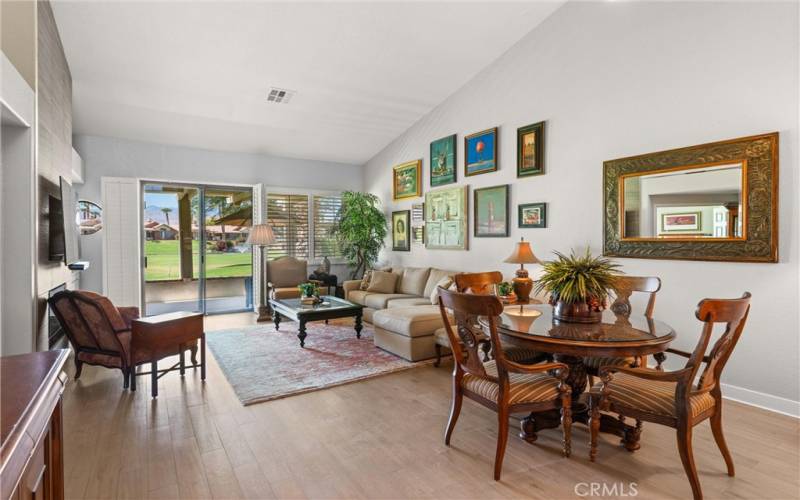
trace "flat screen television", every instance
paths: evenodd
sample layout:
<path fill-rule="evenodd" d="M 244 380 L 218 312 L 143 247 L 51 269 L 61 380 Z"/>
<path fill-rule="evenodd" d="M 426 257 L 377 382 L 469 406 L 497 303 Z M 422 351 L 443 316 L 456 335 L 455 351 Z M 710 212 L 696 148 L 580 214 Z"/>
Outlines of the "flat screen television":
<path fill-rule="evenodd" d="M 74 192 L 70 183 L 60 176 L 60 190 L 61 200 L 50 195 L 49 204 L 49 223 L 50 227 L 49 244 L 49 259 L 55 261 L 62 261 L 68 265 L 80 261 L 78 238 L 77 205 Z"/>

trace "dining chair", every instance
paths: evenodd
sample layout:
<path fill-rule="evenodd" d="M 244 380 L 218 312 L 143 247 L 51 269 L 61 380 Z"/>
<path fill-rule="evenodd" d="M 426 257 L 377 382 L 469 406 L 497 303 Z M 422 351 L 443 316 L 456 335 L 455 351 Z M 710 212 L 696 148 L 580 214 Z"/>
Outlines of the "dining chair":
<path fill-rule="evenodd" d="M 459 273 L 454 276 L 455 289 L 462 293 L 468 293 L 480 295 L 496 295 L 496 286 L 504 280 L 501 272 L 497 271 L 490 272 L 470 273 Z M 526 364 L 531 364 L 550 359 L 546 354 L 537 352 L 527 348 L 514 346 L 505 347 L 506 358 Z M 452 349 L 452 345 L 445 329 L 441 328 L 435 332 L 435 347 L 436 359 L 433 366 L 439 366 L 442 354 L 442 347 Z M 484 361 L 489 361 L 491 354 L 491 343 L 488 337 L 484 335 L 480 342 Z M 463 345 L 459 343 L 459 345 L 463 352 Z"/>
<path fill-rule="evenodd" d="M 710 419 L 712 433 L 726 464 L 728 476 L 734 476 L 734 465 L 723 435 L 722 424 L 722 398 L 720 384 L 721 374 L 743 330 L 749 311 L 751 294 L 746 291 L 740 299 L 704 299 L 698 305 L 695 315 L 704 324 L 697 345 L 692 353 L 670 348 L 666 351 L 688 358 L 684 369 L 668 372 L 650 369 L 609 366 L 601 368 L 601 382 L 594 386 L 590 393 L 590 460 L 595 462 L 601 410 L 635 418 L 637 429 L 643 420 L 676 428 L 679 453 L 695 499 L 702 499 L 702 493 L 692 451 L 692 428 L 703 420 Z M 725 323 L 725 329 L 707 356 L 706 353 L 714 328 L 717 323 Z M 694 380 L 702 364 L 706 365 L 695 385 Z"/>
<path fill-rule="evenodd" d="M 616 315 L 625 318 L 630 317 L 633 308 L 629 299 L 634 292 L 639 292 L 647 295 L 647 303 L 644 313 L 645 317 L 651 318 L 654 310 L 656 295 L 661 287 L 661 280 L 657 277 L 619 276 L 615 281 L 613 291 L 615 298 L 610 308 Z M 601 357 L 584 357 L 583 363 L 590 378 L 598 375 L 601 367 L 606 366 L 646 366 L 646 358 L 622 357 L 617 358 Z"/>
<path fill-rule="evenodd" d="M 555 362 L 525 365 L 507 359 L 501 345 L 497 327 L 497 317 L 503 312 L 503 305 L 496 296 L 468 294 L 439 288 L 439 308 L 452 344 L 463 343 L 466 355 L 459 349 L 452 350 L 455 361 L 452 379 L 453 394 L 450 414 L 445 433 L 445 444 L 449 446 L 452 434 L 460 413 L 464 396 L 498 413 L 498 434 L 494 470 L 494 480 L 500 480 L 503 460 L 508 438 L 509 417 L 513 413 L 560 409 L 563 432 L 563 454 L 568 457 L 571 452 L 571 388 L 566 382 L 570 370 L 566 364 Z M 488 317 L 488 331 L 495 355 L 493 360 L 482 362 L 478 355 L 479 343 L 483 335 L 476 330 L 474 318 L 482 316 Z M 456 321 L 453 326 L 448 319 L 448 308 Z M 548 374 L 552 369 L 554 376 Z"/>

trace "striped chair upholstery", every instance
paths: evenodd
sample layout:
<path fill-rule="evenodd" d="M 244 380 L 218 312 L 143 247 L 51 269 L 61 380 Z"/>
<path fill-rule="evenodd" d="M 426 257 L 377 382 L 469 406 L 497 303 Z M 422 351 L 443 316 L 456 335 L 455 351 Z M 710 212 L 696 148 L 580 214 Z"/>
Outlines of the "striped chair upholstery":
<path fill-rule="evenodd" d="M 551 401 L 560 397 L 558 388 L 559 380 L 544 373 L 523 374 L 519 373 L 509 373 L 509 404 L 515 404 L 533 402 Z M 478 395 L 490 401 L 497 402 L 499 395 L 499 385 L 492 380 L 466 373 L 462 380 L 462 385 L 465 390 Z M 483 364 L 487 374 L 493 377 L 498 377 L 496 362 L 492 360 Z"/>
<path fill-rule="evenodd" d="M 675 398 L 677 383 L 649 380 L 623 373 L 615 373 L 608 385 L 608 399 L 612 404 L 663 416 L 676 417 Z M 692 418 L 715 406 L 715 401 L 712 395 L 707 391 L 690 396 L 689 403 Z M 598 383 L 592 388 L 593 392 L 602 392 L 602 383 Z"/>

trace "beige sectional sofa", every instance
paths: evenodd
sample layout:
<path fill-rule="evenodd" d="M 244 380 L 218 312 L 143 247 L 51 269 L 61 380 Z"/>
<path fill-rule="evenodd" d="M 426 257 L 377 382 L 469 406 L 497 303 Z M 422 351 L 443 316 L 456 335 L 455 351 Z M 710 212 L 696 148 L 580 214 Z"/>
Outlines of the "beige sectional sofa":
<path fill-rule="evenodd" d="M 346 299 L 364 306 L 364 319 L 374 325 L 374 344 L 379 347 L 411 361 L 425 360 L 435 357 L 435 340 L 434 333 L 444 325 L 437 305 L 432 304 L 431 296 L 437 284 L 444 278 L 454 276 L 457 272 L 425 267 L 393 267 L 391 272 L 398 275 L 394 293 L 375 293 L 360 289 L 361 280 L 345 281 L 343 287 Z"/>

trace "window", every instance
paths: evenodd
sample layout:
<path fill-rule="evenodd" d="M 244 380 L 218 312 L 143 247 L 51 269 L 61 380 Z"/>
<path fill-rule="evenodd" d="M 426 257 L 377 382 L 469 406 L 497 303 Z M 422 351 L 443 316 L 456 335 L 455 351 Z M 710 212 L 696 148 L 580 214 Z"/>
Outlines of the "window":
<path fill-rule="evenodd" d="M 292 256 L 299 259 L 307 260 L 309 256 L 309 195 L 279 194 L 268 193 L 267 198 L 267 219 L 273 230 L 276 239 L 275 243 L 269 246 L 268 253 L 269 260 L 284 256 Z"/>
<path fill-rule="evenodd" d="M 321 259 L 326 256 L 330 258 L 337 258 L 342 256 L 341 250 L 332 233 L 332 230 L 338 218 L 342 203 L 340 195 L 313 195 L 313 202 L 314 251 L 314 258 Z"/>

